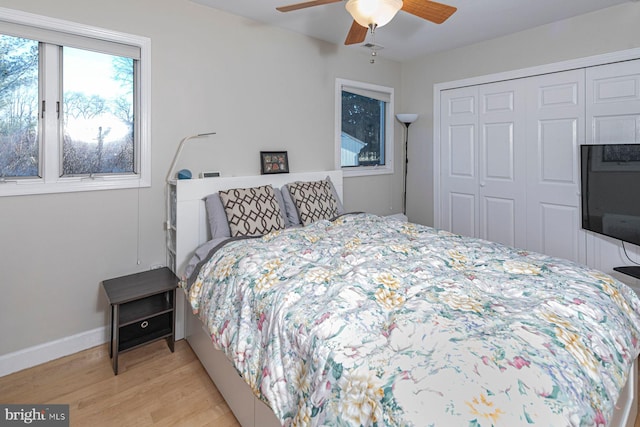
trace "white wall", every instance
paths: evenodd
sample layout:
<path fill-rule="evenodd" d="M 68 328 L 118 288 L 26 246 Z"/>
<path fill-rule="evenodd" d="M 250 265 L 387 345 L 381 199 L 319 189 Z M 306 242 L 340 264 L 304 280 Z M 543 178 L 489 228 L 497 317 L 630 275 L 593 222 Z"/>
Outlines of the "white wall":
<path fill-rule="evenodd" d="M 640 3 L 627 3 L 621 5 L 470 46 L 434 54 L 403 64 L 402 84 L 403 110 L 420 113 L 420 119 L 410 127 L 409 148 L 410 163 L 408 181 L 408 215 L 411 221 L 433 226 L 433 84 L 485 75 L 633 48 L 640 46 Z"/>
<path fill-rule="evenodd" d="M 139 190 L 122 190 L 0 198 L 0 356 L 108 325 L 108 307 L 99 285 L 101 280 L 148 269 L 165 262 L 164 207 L 164 180 L 177 145 L 183 136 L 215 130 L 217 135 L 188 145 L 177 168 L 188 167 L 193 171 L 218 170 L 225 175 L 259 174 L 259 150 L 288 150 L 291 171 L 333 169 L 334 89 L 336 77 L 368 82 L 396 88 L 399 97 L 401 64 L 380 59 L 372 66 L 365 51 L 361 54 L 287 31 L 277 29 L 183 0 L 112 0 L 108 1 L 64 0 L 0 0 L 0 6 L 152 38 L 152 187 Z M 345 209 L 387 213 L 401 211 L 401 174 L 368 178 L 351 178 L 345 182 Z M 401 169 L 401 144 L 396 149 L 396 168 Z M 396 138 L 402 139 L 402 125 L 396 125 Z"/>

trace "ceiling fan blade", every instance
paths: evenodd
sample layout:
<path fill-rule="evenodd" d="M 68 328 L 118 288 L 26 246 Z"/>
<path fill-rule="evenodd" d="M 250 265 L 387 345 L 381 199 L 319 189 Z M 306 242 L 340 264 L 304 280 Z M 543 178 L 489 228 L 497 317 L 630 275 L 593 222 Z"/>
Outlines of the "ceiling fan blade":
<path fill-rule="evenodd" d="M 359 24 L 354 20 L 345 41 L 345 45 L 357 44 L 363 42 L 365 39 L 367 34 L 368 28 L 364 27 Z"/>
<path fill-rule="evenodd" d="M 333 3 L 340 2 L 343 0 L 311 0 L 313 1 L 308 1 L 300 3 L 284 6 L 277 7 L 276 9 L 281 12 L 287 12 L 306 8 L 311 7 L 323 5 Z"/>
<path fill-rule="evenodd" d="M 435 23 L 440 24 L 447 20 L 452 14 L 456 12 L 457 8 L 433 1 L 427 0 L 404 0 L 401 10 Z"/>

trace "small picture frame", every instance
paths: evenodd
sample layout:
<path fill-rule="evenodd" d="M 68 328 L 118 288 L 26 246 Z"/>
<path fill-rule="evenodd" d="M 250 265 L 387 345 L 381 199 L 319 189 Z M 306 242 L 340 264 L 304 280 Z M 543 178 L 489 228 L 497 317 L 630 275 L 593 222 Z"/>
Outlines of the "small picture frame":
<path fill-rule="evenodd" d="M 286 151 L 260 151 L 261 165 L 261 174 L 289 173 L 288 155 Z"/>

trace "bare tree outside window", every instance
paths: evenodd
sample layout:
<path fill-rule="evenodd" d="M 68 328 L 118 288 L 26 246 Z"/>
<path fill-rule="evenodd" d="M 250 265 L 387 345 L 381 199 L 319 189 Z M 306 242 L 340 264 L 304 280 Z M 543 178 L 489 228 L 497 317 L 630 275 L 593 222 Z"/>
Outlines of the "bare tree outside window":
<path fill-rule="evenodd" d="M 134 59 L 63 46 L 63 94 L 61 115 L 63 130 L 62 155 L 62 176 L 135 173 L 134 138 Z M 23 178 L 40 176 L 40 139 L 38 134 L 39 124 L 39 41 L 4 35 L 0 35 L 0 178 Z M 55 108 L 49 104 L 48 109 Z"/>
<path fill-rule="evenodd" d="M 38 110 L 38 41 L 15 37 L 0 35 L 0 177 L 35 177 L 39 175 Z"/>

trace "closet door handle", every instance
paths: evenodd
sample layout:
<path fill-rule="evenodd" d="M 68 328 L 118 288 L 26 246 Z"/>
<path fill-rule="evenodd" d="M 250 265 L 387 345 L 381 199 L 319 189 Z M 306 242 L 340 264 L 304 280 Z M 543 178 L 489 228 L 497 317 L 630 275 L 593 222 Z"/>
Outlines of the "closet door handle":
<path fill-rule="evenodd" d="M 485 182 L 481 182 L 480 185 L 480 187 L 485 187 Z"/>

